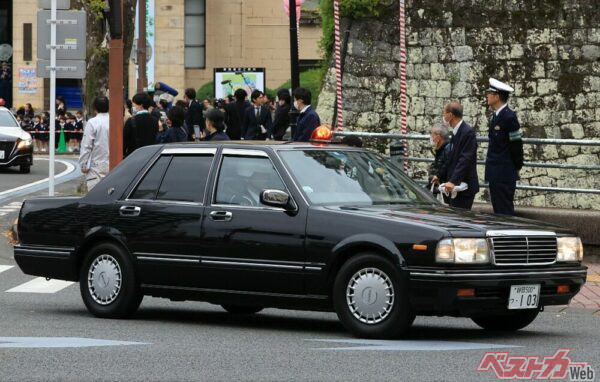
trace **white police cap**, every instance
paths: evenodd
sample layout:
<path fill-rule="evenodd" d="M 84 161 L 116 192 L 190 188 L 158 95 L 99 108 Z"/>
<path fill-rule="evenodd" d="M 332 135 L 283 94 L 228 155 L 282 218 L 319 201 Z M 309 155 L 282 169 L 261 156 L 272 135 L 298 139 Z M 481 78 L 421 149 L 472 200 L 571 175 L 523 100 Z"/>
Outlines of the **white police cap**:
<path fill-rule="evenodd" d="M 489 92 L 505 92 L 510 93 L 514 92 L 514 89 L 510 86 L 504 83 L 493 78 L 489 78 L 489 88 L 486 90 Z"/>

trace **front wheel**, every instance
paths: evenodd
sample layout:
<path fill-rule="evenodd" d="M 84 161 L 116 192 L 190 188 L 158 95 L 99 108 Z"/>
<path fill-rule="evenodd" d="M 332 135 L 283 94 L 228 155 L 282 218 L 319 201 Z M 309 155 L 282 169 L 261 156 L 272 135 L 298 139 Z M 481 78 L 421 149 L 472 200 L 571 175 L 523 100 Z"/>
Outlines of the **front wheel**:
<path fill-rule="evenodd" d="M 502 315 L 489 316 L 473 317 L 471 318 L 477 325 L 486 330 L 495 331 L 516 331 L 526 327 L 534 321 L 539 314 L 539 310 L 529 310 L 517 311 Z"/>
<path fill-rule="evenodd" d="M 143 297 L 136 279 L 131 259 L 122 248 L 112 243 L 103 243 L 92 248 L 87 254 L 80 271 L 80 291 L 84 302 L 89 312 L 98 317 L 105 318 L 125 318 L 130 316 L 138 309 Z"/>
<path fill-rule="evenodd" d="M 333 290 L 333 303 L 338 316 L 345 328 L 358 337 L 369 338 L 393 338 L 406 334 L 415 317 L 409 306 L 408 283 L 398 267 L 382 257 L 374 254 L 361 254 L 350 259 L 341 268 L 335 280 Z"/>
<path fill-rule="evenodd" d="M 30 165 L 20 165 L 19 169 L 20 173 L 22 173 L 26 174 L 30 173 L 31 169 Z"/>

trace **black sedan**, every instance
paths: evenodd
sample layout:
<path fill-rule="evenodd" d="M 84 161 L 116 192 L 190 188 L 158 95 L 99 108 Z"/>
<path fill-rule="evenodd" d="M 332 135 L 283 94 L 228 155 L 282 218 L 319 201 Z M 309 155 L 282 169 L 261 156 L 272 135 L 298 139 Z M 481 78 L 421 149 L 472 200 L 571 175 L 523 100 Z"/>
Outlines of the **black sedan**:
<path fill-rule="evenodd" d="M 10 167 L 19 166 L 20 173 L 29 173 L 31 165 L 33 164 L 33 147 L 31 135 L 22 129 L 13 115 L 8 109 L 0 106 L 0 167 Z"/>
<path fill-rule="evenodd" d="M 568 230 L 534 221 L 465 212 L 442 206 L 385 157 L 362 149 L 322 144 L 231 143 L 153 145 L 136 151 L 83 198 L 43 198 L 24 201 L 18 224 L 19 245 L 13 250 L 17 263 L 26 274 L 80 282 L 81 295 L 88 310 L 97 317 L 128 317 L 136 311 L 144 295 L 180 300 L 199 300 L 218 304 L 231 313 L 250 314 L 267 307 L 310 310 L 335 311 L 346 329 L 361 337 L 390 338 L 405 334 L 417 315 L 470 316 L 477 325 L 489 330 L 517 330 L 530 324 L 545 306 L 568 303 L 586 281 L 586 268 L 581 263 L 583 252 L 580 239 Z"/>

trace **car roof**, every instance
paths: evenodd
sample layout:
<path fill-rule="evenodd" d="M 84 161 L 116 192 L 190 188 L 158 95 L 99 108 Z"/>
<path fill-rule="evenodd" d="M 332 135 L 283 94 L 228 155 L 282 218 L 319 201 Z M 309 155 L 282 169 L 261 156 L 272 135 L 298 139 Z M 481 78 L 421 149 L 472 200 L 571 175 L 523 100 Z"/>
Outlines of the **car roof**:
<path fill-rule="evenodd" d="M 333 149 L 356 150 L 365 151 L 364 149 L 340 144 L 335 144 L 316 142 L 301 142 L 279 141 L 258 141 L 243 140 L 239 141 L 218 141 L 196 142 L 189 142 L 165 144 L 164 147 L 185 147 L 183 148 L 197 147 L 212 146 L 237 147 L 268 148 L 276 150 L 287 149 Z"/>

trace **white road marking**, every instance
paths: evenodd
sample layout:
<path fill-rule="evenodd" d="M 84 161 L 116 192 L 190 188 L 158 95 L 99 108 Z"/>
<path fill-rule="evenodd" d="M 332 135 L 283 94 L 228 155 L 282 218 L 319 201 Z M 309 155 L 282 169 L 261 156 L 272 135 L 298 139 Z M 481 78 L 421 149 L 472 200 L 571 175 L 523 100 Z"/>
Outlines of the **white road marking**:
<path fill-rule="evenodd" d="M 0 192 L 0 198 L 8 194 L 28 188 L 47 182 L 50 178 L 46 178 L 41 180 L 20 186 L 6 191 Z M 75 166 L 69 162 L 62 160 L 56 159 L 55 161 L 63 164 L 67 167 L 64 171 L 56 175 L 55 174 L 55 179 L 62 177 L 70 173 L 75 170 Z M 48 160 L 45 158 L 35 158 L 41 160 Z"/>
<path fill-rule="evenodd" d="M 12 266 L 0 265 L 0 273 L 1 273 L 10 269 L 14 267 L 15 266 Z"/>
<path fill-rule="evenodd" d="M 468 350 L 521 347 L 521 346 L 499 344 L 447 341 L 419 340 L 362 340 L 358 339 L 354 340 L 332 339 L 312 339 L 311 341 L 327 342 L 337 344 L 343 344 L 347 346 L 319 348 L 314 350 L 352 351 L 431 351 Z"/>
<path fill-rule="evenodd" d="M 0 337 L 0 348 L 71 348 L 90 347 L 113 346 L 140 345 L 148 345 L 148 343 L 124 341 L 117 341 L 87 338 L 65 337 Z"/>
<path fill-rule="evenodd" d="M 23 293 L 44 293 L 48 294 L 55 293 L 63 289 L 68 287 L 73 284 L 73 282 L 60 280 L 56 280 L 52 279 L 48 281 L 44 277 L 39 277 L 25 283 L 6 291 L 6 292 Z"/>

